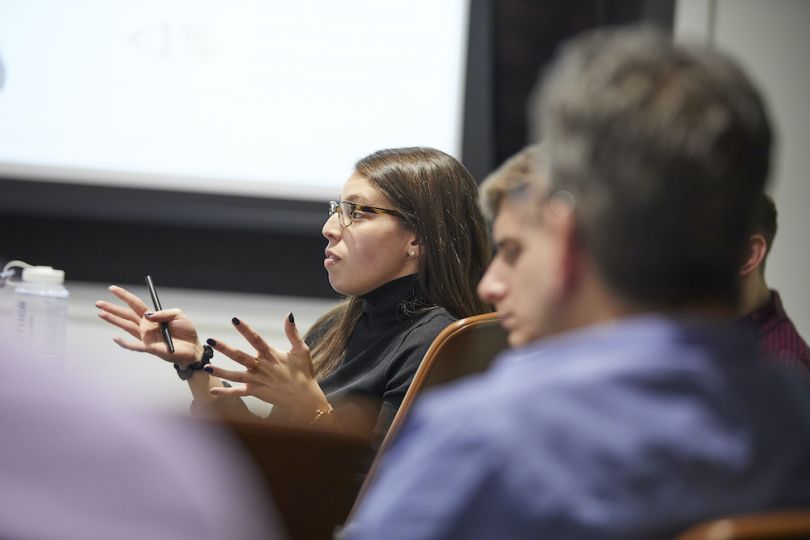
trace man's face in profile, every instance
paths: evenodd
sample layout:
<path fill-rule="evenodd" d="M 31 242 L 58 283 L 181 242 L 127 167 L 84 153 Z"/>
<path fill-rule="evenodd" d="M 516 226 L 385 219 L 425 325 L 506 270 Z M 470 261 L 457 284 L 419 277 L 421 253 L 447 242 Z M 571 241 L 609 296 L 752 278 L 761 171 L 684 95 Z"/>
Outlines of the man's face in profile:
<path fill-rule="evenodd" d="M 501 319 L 501 323 L 508 334 L 508 341 L 511 346 L 521 346 L 536 340 L 544 335 L 550 311 L 552 264 L 549 237 L 538 214 L 538 208 L 531 208 L 532 203 L 527 196 L 519 198 L 505 197 L 500 204 L 499 211 L 493 225 L 493 238 L 497 252 L 478 287 L 478 294 L 485 301 L 494 305 Z"/>

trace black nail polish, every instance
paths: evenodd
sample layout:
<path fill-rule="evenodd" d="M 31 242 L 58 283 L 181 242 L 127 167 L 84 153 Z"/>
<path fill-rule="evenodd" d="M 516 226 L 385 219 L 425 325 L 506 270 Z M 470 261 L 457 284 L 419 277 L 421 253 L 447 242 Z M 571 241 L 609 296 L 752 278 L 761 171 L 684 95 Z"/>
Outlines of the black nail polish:
<path fill-rule="evenodd" d="M 234 317 L 232 318 L 232 322 L 235 326 L 239 326 L 241 323 L 241 322 L 238 318 Z"/>
<path fill-rule="evenodd" d="M 145 312 L 144 314 L 145 318 L 146 316 L 147 318 L 152 316 L 153 314 L 154 316 L 154 312 Z"/>
<path fill-rule="evenodd" d="M 288 318 L 289 322 L 293 324 L 295 324 L 295 320 L 294 316 L 292 312 L 290 312 Z"/>
<path fill-rule="evenodd" d="M 211 374 L 213 373 L 213 367 L 209 366 L 205 366 L 204 368 L 203 366 L 203 370 L 208 373 Z"/>
<path fill-rule="evenodd" d="M 217 344 L 216 340 L 209 338 L 206 341 L 206 343 L 212 347 L 216 347 L 217 345 Z"/>

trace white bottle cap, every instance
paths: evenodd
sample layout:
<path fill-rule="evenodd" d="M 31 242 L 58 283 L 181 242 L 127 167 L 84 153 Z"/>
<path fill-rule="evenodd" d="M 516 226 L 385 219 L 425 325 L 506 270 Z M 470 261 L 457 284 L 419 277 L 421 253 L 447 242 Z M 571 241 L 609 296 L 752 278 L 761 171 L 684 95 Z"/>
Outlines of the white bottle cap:
<path fill-rule="evenodd" d="M 64 271 L 62 270 L 55 269 L 49 266 L 34 266 L 29 268 L 24 268 L 22 272 L 22 281 L 28 283 L 62 284 L 64 281 Z"/>

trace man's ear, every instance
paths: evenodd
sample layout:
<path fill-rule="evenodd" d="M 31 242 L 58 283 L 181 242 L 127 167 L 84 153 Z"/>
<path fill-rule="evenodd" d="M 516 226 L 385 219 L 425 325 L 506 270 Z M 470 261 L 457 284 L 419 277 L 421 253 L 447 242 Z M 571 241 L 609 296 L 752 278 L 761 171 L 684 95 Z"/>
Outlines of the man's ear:
<path fill-rule="evenodd" d="M 574 215 L 574 202 L 572 197 L 566 193 L 561 196 L 555 196 L 548 202 L 544 215 L 545 225 L 552 233 L 556 251 L 558 279 L 556 287 L 561 294 L 566 295 L 575 288 L 580 276 L 581 270 L 582 256 L 576 233 L 576 221 Z"/>
<path fill-rule="evenodd" d="M 745 277 L 758 269 L 764 261 L 768 250 L 767 242 L 763 235 L 759 234 L 754 234 L 749 237 L 748 244 L 748 253 L 746 259 L 741 268 L 739 273 L 740 277 Z"/>

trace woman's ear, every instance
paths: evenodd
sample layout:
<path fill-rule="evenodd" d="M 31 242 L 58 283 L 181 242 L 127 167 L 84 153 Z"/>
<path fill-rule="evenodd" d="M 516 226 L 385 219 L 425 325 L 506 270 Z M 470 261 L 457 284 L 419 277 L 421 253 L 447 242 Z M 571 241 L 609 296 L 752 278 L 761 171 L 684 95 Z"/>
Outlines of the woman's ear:
<path fill-rule="evenodd" d="M 407 254 L 409 258 L 416 258 L 418 259 L 421 255 L 422 245 L 418 238 L 413 238 L 408 246 L 408 252 Z"/>
<path fill-rule="evenodd" d="M 767 254 L 768 248 L 767 242 L 763 235 L 759 234 L 754 234 L 749 237 L 748 244 L 748 251 L 747 256 L 739 272 L 740 277 L 744 277 L 759 269 Z"/>

